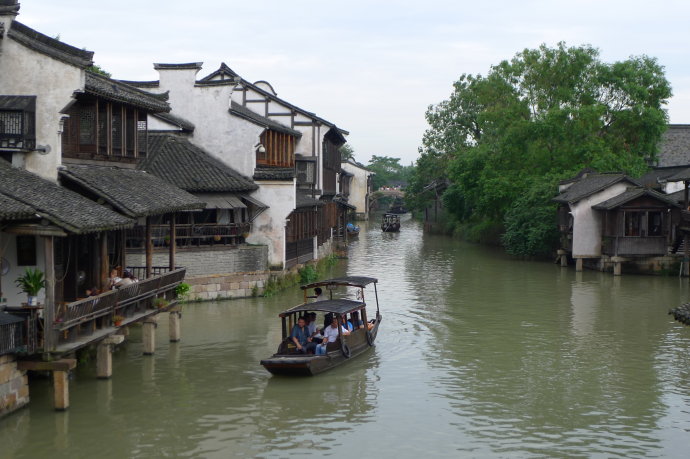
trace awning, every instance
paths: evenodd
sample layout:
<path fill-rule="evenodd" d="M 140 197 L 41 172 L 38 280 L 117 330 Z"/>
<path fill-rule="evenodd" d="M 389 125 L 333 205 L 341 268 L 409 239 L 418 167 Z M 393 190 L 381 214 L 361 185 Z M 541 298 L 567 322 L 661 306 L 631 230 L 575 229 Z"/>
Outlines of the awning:
<path fill-rule="evenodd" d="M 259 215 L 267 209 L 269 208 L 269 206 L 254 198 L 247 195 L 241 195 L 242 200 L 249 204 L 250 210 L 250 215 L 249 219 L 251 223 Z"/>
<path fill-rule="evenodd" d="M 230 194 L 216 193 L 196 193 L 193 195 L 201 201 L 206 203 L 206 208 L 227 209 L 245 209 L 247 207 L 238 196 Z"/>

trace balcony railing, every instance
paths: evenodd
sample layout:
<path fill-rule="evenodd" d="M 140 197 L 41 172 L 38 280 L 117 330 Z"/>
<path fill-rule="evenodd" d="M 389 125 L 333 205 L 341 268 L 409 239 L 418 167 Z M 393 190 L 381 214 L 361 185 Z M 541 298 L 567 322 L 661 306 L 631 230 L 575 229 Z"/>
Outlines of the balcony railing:
<path fill-rule="evenodd" d="M 617 236 L 604 239 L 603 249 L 603 253 L 607 255 L 620 256 L 658 256 L 665 255 L 668 250 L 666 241 L 666 237 L 662 236 L 652 237 L 633 237 Z"/>
<path fill-rule="evenodd" d="M 56 320 L 52 327 L 54 347 L 46 351 L 66 352 L 90 343 L 102 335 L 106 335 L 113 331 L 113 316 L 121 316 L 126 323 L 136 321 L 153 314 L 157 312 L 152 300 L 156 298 L 165 298 L 172 306 L 175 301 L 175 287 L 183 281 L 186 272 L 185 267 L 159 275 L 155 275 L 150 278 L 92 297 L 61 305 L 57 312 Z"/>
<path fill-rule="evenodd" d="M 213 245 L 237 245 L 244 242 L 244 237 L 251 229 L 251 223 L 247 222 L 226 224 L 210 223 L 176 224 L 175 231 L 177 246 L 181 248 L 186 247 Z M 151 231 L 154 246 L 159 247 L 168 246 L 170 239 L 170 227 L 167 223 L 162 225 L 152 225 Z M 145 227 L 139 226 L 127 231 L 127 247 L 141 247 L 145 238 Z"/>
<path fill-rule="evenodd" d="M 24 338 L 25 321 L 20 317 L 0 312 L 1 316 L 0 317 L 0 355 L 19 352 L 27 347 Z"/>

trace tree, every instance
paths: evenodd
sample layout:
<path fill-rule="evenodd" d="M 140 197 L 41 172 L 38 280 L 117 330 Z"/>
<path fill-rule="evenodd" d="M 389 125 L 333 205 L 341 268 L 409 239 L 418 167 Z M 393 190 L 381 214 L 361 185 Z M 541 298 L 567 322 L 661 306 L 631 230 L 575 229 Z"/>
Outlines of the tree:
<path fill-rule="evenodd" d="M 341 159 L 342 161 L 346 161 L 351 159 L 354 160 L 354 151 L 350 144 L 346 143 L 340 147 Z"/>
<path fill-rule="evenodd" d="M 383 186 L 390 185 L 394 182 L 400 182 L 407 183 L 412 167 L 413 166 L 404 166 L 400 164 L 400 158 L 394 158 L 386 156 L 381 156 L 373 155 L 366 168 L 375 173 L 372 179 L 372 185 L 375 190 Z"/>
<path fill-rule="evenodd" d="M 424 135 L 421 155 L 417 162 L 417 174 L 443 176 L 452 182 L 447 194 L 463 201 L 461 205 L 451 205 L 447 210 L 464 223 L 493 221 L 510 231 L 502 239 L 508 251 L 521 254 L 544 253 L 553 234 L 543 231 L 548 225 L 554 225 L 551 202 L 558 180 L 571 176 L 584 167 L 605 171 L 618 170 L 637 176 L 646 170 L 646 161 L 656 154 L 658 142 L 666 126 L 667 116 L 664 107 L 672 93 L 662 68 L 653 58 L 641 56 L 610 64 L 600 61 L 598 50 L 590 46 L 569 47 L 560 42 L 556 48 L 525 49 L 509 61 L 503 61 L 492 67 L 487 75 L 462 75 L 456 83 L 449 99 L 429 108 L 426 117 L 430 127 Z M 446 167 L 439 168 L 438 158 L 446 158 Z"/>

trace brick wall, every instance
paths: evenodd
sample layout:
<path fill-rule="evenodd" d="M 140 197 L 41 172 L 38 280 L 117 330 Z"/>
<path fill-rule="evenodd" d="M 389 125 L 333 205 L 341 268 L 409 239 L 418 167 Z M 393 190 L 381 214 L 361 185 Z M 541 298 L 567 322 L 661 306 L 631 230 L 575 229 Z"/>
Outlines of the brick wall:
<path fill-rule="evenodd" d="M 176 253 L 176 265 L 187 269 L 186 274 L 187 278 L 221 274 L 265 271 L 268 266 L 268 246 L 257 246 L 243 245 L 243 246 L 188 249 L 181 250 Z M 127 252 L 127 266 L 145 266 L 145 254 Z M 168 266 L 168 251 L 154 251 L 153 266 Z"/>
<path fill-rule="evenodd" d="M 187 276 L 185 280 L 191 287 L 190 300 L 211 300 L 223 298 L 234 298 L 251 297 L 253 293 L 262 294 L 266 282 L 270 275 L 270 271 L 262 271 L 258 272 L 252 272 L 225 274 L 217 274 L 191 277 Z"/>
<path fill-rule="evenodd" d="M 28 379 L 26 372 L 17 370 L 16 356 L 12 355 L 2 355 L 0 358 L 0 417 L 16 410 L 25 405 L 29 402 L 29 392 Z"/>

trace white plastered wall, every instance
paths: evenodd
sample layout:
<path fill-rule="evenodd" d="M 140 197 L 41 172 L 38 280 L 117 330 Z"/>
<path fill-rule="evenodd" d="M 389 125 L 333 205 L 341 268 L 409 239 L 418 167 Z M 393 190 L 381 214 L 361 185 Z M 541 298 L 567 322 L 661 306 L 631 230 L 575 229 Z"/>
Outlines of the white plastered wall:
<path fill-rule="evenodd" d="M 601 256 L 602 228 L 601 213 L 591 207 L 616 196 L 624 192 L 630 184 L 627 182 L 619 182 L 601 191 L 587 197 L 575 203 L 570 205 L 571 211 L 573 218 L 573 243 L 572 256 L 575 258 L 595 258 Z"/>
<path fill-rule="evenodd" d="M 295 180 L 287 181 L 256 181 L 260 188 L 250 196 L 266 203 L 270 203 L 270 207 L 263 212 L 254 220 L 251 233 L 247 239 L 247 243 L 258 244 L 264 244 L 268 246 L 268 260 L 270 265 L 284 267 L 285 257 L 285 229 L 288 217 L 296 206 Z"/>
<path fill-rule="evenodd" d="M 45 273 L 44 240 L 39 236 L 35 236 L 36 250 L 36 265 L 32 266 L 17 266 L 17 248 L 15 235 L 0 232 L 0 257 L 4 258 L 9 262 L 10 268 L 8 273 L 1 276 L 1 283 L 2 297 L 7 298 L 7 304 L 11 306 L 18 306 L 27 301 L 27 295 L 16 286 L 15 280 L 24 273 L 26 268 L 38 268 Z M 39 302 L 45 303 L 45 288 L 39 292 L 38 298 Z"/>
<path fill-rule="evenodd" d="M 85 83 L 85 72 L 81 69 L 32 50 L 6 36 L 0 40 L 0 94 L 36 96 L 36 145 L 49 146 L 51 151 L 44 155 L 34 152 L 26 154 L 25 163 L 26 169 L 52 181 L 57 181 L 57 166 L 61 164 L 61 154 L 60 121 L 62 116 L 60 112 L 72 102 L 74 92 L 83 90 Z"/>
<path fill-rule="evenodd" d="M 349 162 L 344 162 L 340 164 L 342 169 L 354 175 L 351 180 L 348 201 L 352 205 L 356 206 L 356 212 L 365 216 L 364 218 L 368 218 L 367 193 L 368 195 L 367 180 L 372 173 Z"/>

